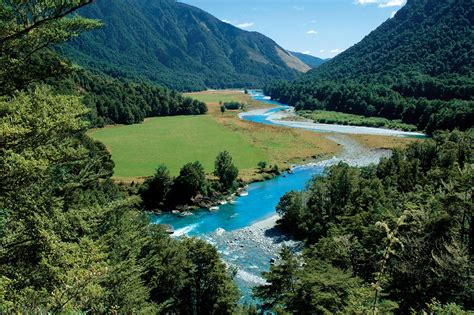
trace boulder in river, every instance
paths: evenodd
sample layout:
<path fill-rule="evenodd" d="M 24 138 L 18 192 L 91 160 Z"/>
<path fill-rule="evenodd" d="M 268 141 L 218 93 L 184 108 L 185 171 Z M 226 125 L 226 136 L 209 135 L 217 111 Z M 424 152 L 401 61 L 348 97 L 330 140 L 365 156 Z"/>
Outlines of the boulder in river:
<path fill-rule="evenodd" d="M 174 234 L 174 229 L 172 225 L 166 224 L 160 224 L 159 226 L 163 228 L 167 234 Z"/>
<path fill-rule="evenodd" d="M 221 235 L 225 232 L 225 229 L 221 228 L 217 228 L 215 231 L 216 235 L 220 236 Z"/>

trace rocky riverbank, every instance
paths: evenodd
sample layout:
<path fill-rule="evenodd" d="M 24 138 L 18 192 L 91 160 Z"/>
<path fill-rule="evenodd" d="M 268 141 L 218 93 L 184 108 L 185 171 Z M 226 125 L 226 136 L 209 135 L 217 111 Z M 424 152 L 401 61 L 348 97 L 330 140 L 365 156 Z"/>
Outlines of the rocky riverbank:
<path fill-rule="evenodd" d="M 241 302 L 247 302 L 251 301 L 251 288 L 265 283 L 264 279 L 261 276 L 261 271 L 269 268 L 272 260 L 278 259 L 278 254 L 282 246 L 287 246 L 297 251 L 301 250 L 302 243 L 292 240 L 275 228 L 275 224 L 279 217 L 276 215 L 257 222 L 248 227 L 242 229 L 231 231 L 226 231 L 222 229 L 217 229 L 213 232 L 202 237 L 206 240 L 217 247 L 225 262 L 232 268 L 237 268 L 236 280 L 243 293 Z"/>

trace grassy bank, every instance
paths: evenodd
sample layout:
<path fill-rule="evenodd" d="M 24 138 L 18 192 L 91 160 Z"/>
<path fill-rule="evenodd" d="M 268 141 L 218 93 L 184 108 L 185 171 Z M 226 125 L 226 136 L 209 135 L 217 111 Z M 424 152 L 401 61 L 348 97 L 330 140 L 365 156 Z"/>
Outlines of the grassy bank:
<path fill-rule="evenodd" d="M 407 131 L 416 131 L 416 125 L 404 124 L 397 120 L 390 120 L 385 118 L 375 117 L 367 117 L 363 116 L 330 111 L 322 111 L 318 110 L 316 111 L 299 111 L 298 114 L 303 117 L 314 121 L 318 123 L 335 124 L 344 125 L 361 126 L 393 129 Z"/>

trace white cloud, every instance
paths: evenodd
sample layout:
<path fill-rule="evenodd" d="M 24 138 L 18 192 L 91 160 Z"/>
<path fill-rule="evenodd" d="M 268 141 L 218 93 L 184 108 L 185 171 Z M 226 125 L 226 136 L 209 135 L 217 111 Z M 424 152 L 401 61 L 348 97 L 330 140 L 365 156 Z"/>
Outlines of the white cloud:
<path fill-rule="evenodd" d="M 397 11 L 392 11 L 391 16 L 391 18 L 395 18 L 393 17 L 396 15 Z"/>
<path fill-rule="evenodd" d="M 318 21 L 314 19 L 309 22 L 312 24 L 316 24 L 317 22 Z"/>
<path fill-rule="evenodd" d="M 225 19 L 224 19 L 221 21 L 229 24 L 231 24 L 231 22 Z"/>
<path fill-rule="evenodd" d="M 303 51 L 302 54 L 309 54 L 312 52 L 310 51 Z"/>
<path fill-rule="evenodd" d="M 241 23 L 236 25 L 237 27 L 245 29 L 246 28 L 252 27 L 255 24 L 252 22 L 247 22 L 245 23 Z"/>
<path fill-rule="evenodd" d="M 356 0 L 355 3 L 357 4 L 364 5 L 373 3 L 377 3 L 379 1 L 377 0 Z"/>
<path fill-rule="evenodd" d="M 318 34 L 319 33 L 315 30 L 310 30 L 306 32 L 307 34 L 314 35 Z"/>
<path fill-rule="evenodd" d="M 323 49 L 322 49 L 318 52 L 323 53 L 326 51 Z"/>
<path fill-rule="evenodd" d="M 391 7 L 396 7 L 404 5 L 406 2 L 406 0 L 392 0 L 390 1 L 381 3 L 378 5 L 380 8 Z"/>
<path fill-rule="evenodd" d="M 378 7 L 381 8 L 394 7 L 398 7 L 403 6 L 406 2 L 406 0 L 355 0 L 355 3 L 359 5 L 365 5 L 374 4 L 378 4 Z"/>
<path fill-rule="evenodd" d="M 330 51 L 332 53 L 337 53 L 341 52 L 341 49 L 337 48 Z"/>

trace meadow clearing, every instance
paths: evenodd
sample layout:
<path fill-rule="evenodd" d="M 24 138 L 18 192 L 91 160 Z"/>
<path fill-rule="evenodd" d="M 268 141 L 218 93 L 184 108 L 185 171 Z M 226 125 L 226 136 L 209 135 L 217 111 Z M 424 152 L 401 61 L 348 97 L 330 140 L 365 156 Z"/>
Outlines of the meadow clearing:
<path fill-rule="evenodd" d="M 110 126 L 105 128 L 92 130 L 88 133 L 94 138 L 104 143 L 112 154 L 115 165 L 115 179 L 123 182 L 140 181 L 145 177 L 152 175 L 158 164 L 165 164 L 173 175 L 177 175 L 181 167 L 188 162 L 200 161 L 209 174 L 213 172 L 215 158 L 220 151 L 226 150 L 230 152 L 240 172 L 241 178 L 249 181 L 260 177 L 257 171 L 257 162 L 263 161 L 270 165 L 276 164 L 282 169 L 305 161 L 332 157 L 340 150 L 339 146 L 322 135 L 310 131 L 259 124 L 238 119 L 238 111 L 227 111 L 221 114 L 219 102 L 237 101 L 246 103 L 249 109 L 269 107 L 269 105 L 252 99 L 240 91 L 231 90 L 209 91 L 185 94 L 188 96 L 206 102 L 210 112 L 206 115 L 190 116 L 159 117 L 146 119 L 143 124 Z M 390 148 L 402 146 L 414 140 L 400 138 L 358 135 L 353 138 L 371 148 Z"/>
<path fill-rule="evenodd" d="M 321 136 L 307 131 L 262 125 L 240 120 L 237 116 L 238 111 L 228 111 L 224 114 L 220 113 L 219 101 L 227 102 L 232 101 L 246 102 L 250 108 L 265 107 L 269 105 L 254 101 L 247 95 L 234 90 L 192 93 L 186 95 L 207 102 L 209 109 L 209 114 L 198 116 L 181 116 L 149 118 L 143 124 L 111 126 L 105 128 L 92 130 L 89 133 L 92 137 L 104 143 L 111 152 L 115 165 L 115 179 L 125 181 L 139 181 L 144 177 L 152 175 L 158 164 L 166 164 L 173 175 L 177 175 L 181 167 L 187 162 L 200 161 L 208 173 L 212 173 L 216 156 L 220 151 L 229 150 L 244 180 L 256 178 L 257 163 L 262 160 L 270 164 L 278 164 L 281 169 L 293 163 L 298 163 L 305 159 L 336 154 L 339 149 L 337 145 Z"/>

